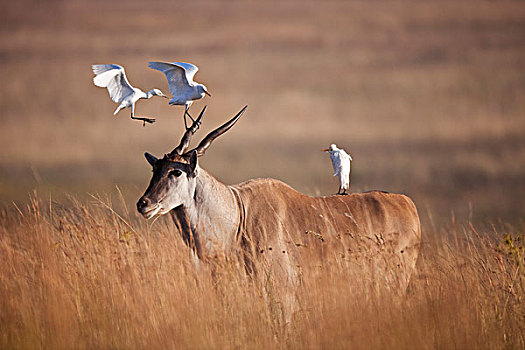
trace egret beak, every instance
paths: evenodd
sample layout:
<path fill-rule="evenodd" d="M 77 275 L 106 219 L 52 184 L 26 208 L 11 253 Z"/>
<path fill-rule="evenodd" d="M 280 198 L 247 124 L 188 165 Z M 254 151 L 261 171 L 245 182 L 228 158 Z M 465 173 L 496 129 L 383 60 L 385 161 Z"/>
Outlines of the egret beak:
<path fill-rule="evenodd" d="M 161 97 L 163 97 L 167 99 L 169 99 L 169 97 L 165 95 L 161 95 Z"/>
<path fill-rule="evenodd" d="M 324 152 L 328 152 L 330 150 L 328 149 L 323 149 L 320 151 Z"/>
<path fill-rule="evenodd" d="M 204 93 L 210 97 L 212 96 L 208 91 L 204 91 Z"/>

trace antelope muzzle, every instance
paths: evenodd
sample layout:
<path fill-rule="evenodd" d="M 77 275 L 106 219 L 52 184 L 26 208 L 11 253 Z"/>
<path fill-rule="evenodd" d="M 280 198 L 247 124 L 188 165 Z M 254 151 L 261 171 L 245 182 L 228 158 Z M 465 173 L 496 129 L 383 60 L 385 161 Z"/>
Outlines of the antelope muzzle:
<path fill-rule="evenodd" d="M 153 204 L 151 200 L 147 197 L 146 196 L 142 196 L 138 201 L 136 205 L 137 207 L 138 212 L 142 215 L 147 219 L 148 219 L 154 216 L 158 213 L 161 208 L 160 204 L 158 203 Z"/>

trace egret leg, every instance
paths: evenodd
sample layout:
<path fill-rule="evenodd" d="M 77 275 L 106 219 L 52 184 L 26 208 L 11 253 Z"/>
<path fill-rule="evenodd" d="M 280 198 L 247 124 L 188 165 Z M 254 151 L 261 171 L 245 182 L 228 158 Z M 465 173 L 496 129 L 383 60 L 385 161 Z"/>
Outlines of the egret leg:
<path fill-rule="evenodd" d="M 131 119 L 143 121 L 143 126 L 145 126 L 147 122 L 148 123 L 152 124 L 153 123 L 157 120 L 153 118 L 141 117 L 137 117 L 131 116 Z"/>
<path fill-rule="evenodd" d="M 187 111 L 185 114 L 190 117 L 190 119 L 193 121 L 191 122 L 195 122 L 195 120 Z"/>
<path fill-rule="evenodd" d="M 156 120 L 156 119 L 144 117 L 135 117 L 134 114 L 134 105 L 132 105 L 131 112 L 131 119 L 136 120 L 144 121 L 143 122 L 143 126 L 147 125 L 146 124 L 146 122 L 151 124 L 155 122 Z"/>
<path fill-rule="evenodd" d="M 186 112 L 185 114 L 184 112 L 183 117 L 185 128 L 187 131 L 188 129 L 187 125 Z"/>
<path fill-rule="evenodd" d="M 188 107 L 186 104 L 186 108 L 185 111 L 183 115 L 184 125 L 185 125 L 185 129 L 188 130 L 187 121 L 187 120 L 186 116 Z"/>
<path fill-rule="evenodd" d="M 185 106 L 185 116 L 188 115 L 192 121 L 193 122 L 195 122 L 195 119 L 190 115 L 188 111 L 189 110 L 189 106 L 187 103 Z"/>

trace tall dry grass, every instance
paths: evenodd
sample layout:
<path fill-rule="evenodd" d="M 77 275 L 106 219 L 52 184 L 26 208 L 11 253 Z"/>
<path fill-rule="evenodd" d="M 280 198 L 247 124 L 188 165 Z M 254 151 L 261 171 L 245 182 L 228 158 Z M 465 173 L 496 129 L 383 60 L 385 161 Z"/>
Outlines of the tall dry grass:
<path fill-rule="evenodd" d="M 523 302 L 525 282 L 523 231 L 510 227 L 505 227 L 480 230 L 468 223 L 451 223 L 447 226 L 424 230 L 421 257 L 405 301 L 400 305 L 392 302 L 390 295 L 348 288 L 356 285 L 349 272 L 334 268 L 306 277 L 297 293 L 300 307 L 291 324 L 284 325 L 278 295 L 264 295 L 235 265 L 227 265 L 213 279 L 208 266 L 196 263 L 168 219 L 161 218 L 153 223 L 138 218 L 134 211 L 128 212 L 124 203 L 96 197 L 83 203 L 72 198 L 66 206 L 34 198 L 26 208 L 3 209 L 0 218 L 0 348 L 245 348 L 254 349 L 282 348 L 416 348 L 420 349 L 451 348 L 523 348 L 525 344 L 525 307 Z"/>
<path fill-rule="evenodd" d="M 515 1 L 444 1 L 406 2 L 382 1 L 252 2 L 195 0 L 190 2 L 158 1 L 17 1 L 0 3 L 3 16 L 0 27 L 0 151 L 0 348 L 280 348 L 524 348 L 523 265 L 523 228 L 478 226 L 504 217 L 506 222 L 521 222 L 525 212 L 525 119 L 522 112 L 525 99 L 525 5 Z M 202 67 L 197 78 L 209 87 L 214 97 L 197 103 L 195 108 L 210 104 L 201 136 L 247 103 L 250 111 L 202 160 L 203 167 L 229 184 L 260 176 L 273 176 L 308 194 L 330 194 L 338 187 L 330 172 L 329 159 L 318 150 L 335 141 L 354 155 L 353 190 L 379 189 L 411 194 L 422 213 L 431 208 L 424 218 L 423 254 L 406 303 L 396 306 L 388 296 L 348 288 L 357 284 L 346 270 L 321 271 L 307 279 L 297 292 L 301 307 L 292 324 L 283 326 L 278 296 L 264 295 L 233 265 L 213 279 L 207 266 L 196 266 L 167 218 L 149 224 L 120 202 L 133 203 L 146 186 L 149 168 L 141 155 L 145 150 L 161 156 L 176 144 L 182 131 L 181 111 L 159 101 L 140 102 L 137 113 L 157 118 L 157 124 L 146 128 L 130 121 L 127 112 L 113 118 L 114 105 L 103 90 L 92 86 L 90 64 L 112 62 L 125 65 L 131 83 L 146 90 L 155 87 L 168 90 L 164 77 L 146 67 L 147 60 L 188 60 Z M 72 193 L 83 199 L 55 202 L 34 199 L 25 208 L 27 193 L 34 189 L 57 198 Z M 125 191 L 125 200 L 96 200 L 84 195 L 86 191 L 109 193 L 117 183 Z M 449 211 L 473 221 L 447 223 Z"/>

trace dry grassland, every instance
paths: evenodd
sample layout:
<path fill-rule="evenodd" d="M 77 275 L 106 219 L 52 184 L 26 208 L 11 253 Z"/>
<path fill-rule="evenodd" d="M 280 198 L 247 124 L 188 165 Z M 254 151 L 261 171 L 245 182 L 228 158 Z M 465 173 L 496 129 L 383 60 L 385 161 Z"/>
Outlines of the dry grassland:
<path fill-rule="evenodd" d="M 524 296 L 525 276 L 523 230 L 506 227 L 479 232 L 472 224 L 453 223 L 443 228 L 426 231 L 423 240 L 423 254 L 405 300 L 399 305 L 381 291 L 363 288 L 350 272 L 329 266 L 320 267 L 317 274 L 305 276 L 297 293 L 300 307 L 291 324 L 284 325 L 279 295 L 264 295 L 236 265 L 227 265 L 213 278 L 207 265 L 196 265 L 168 219 L 161 219 L 150 226 L 132 211 L 128 213 L 119 200 L 113 204 L 107 199 L 94 198 L 87 205 L 72 199 L 67 206 L 36 200 L 21 211 L 2 212 L 0 218 L 4 224 L 0 231 L 0 309 L 0 348 L 158 348 L 225 348 L 267 349 L 274 348 L 436 349 L 467 348 L 504 349 L 525 347 Z"/>
<path fill-rule="evenodd" d="M 525 347 L 524 269 L 525 159 L 525 7 L 521 1 L 278 1 L 32 1 L 1 2 L 0 41 L 0 340 L 0 348 L 336 348 L 501 349 Z M 290 326 L 283 325 L 278 297 L 263 295 L 235 265 L 224 269 L 219 277 L 212 278 L 208 266 L 196 267 L 167 217 L 148 223 L 132 209 L 150 177 L 150 168 L 141 155 L 145 150 L 159 156 L 171 150 L 182 136 L 182 108 L 169 107 L 162 98 L 138 102 L 137 114 L 156 118 L 158 123 L 145 127 L 129 119 L 128 110 L 113 118 L 114 106 L 103 89 L 92 86 L 91 63 L 118 63 L 125 66 L 131 83 L 145 90 L 155 87 L 168 91 L 162 74 L 147 68 L 147 60 L 190 60 L 201 68 L 195 79 L 206 84 L 214 97 L 193 104 L 192 113 L 209 104 L 200 136 L 248 104 L 250 109 L 234 128 L 215 142 L 200 164 L 227 184 L 257 177 L 277 177 L 306 194 L 333 194 L 337 188 L 328 157 L 319 150 L 334 142 L 350 151 L 354 159 L 352 191 L 375 189 L 406 193 L 414 199 L 423 220 L 423 252 L 406 301 L 397 306 L 388 295 L 359 288 L 346 270 L 324 269 L 305 280 L 298 293 L 301 309 Z M 41 199 L 29 199 L 35 189 Z"/>

